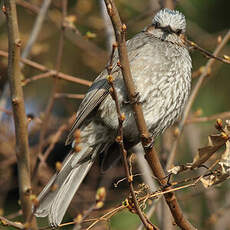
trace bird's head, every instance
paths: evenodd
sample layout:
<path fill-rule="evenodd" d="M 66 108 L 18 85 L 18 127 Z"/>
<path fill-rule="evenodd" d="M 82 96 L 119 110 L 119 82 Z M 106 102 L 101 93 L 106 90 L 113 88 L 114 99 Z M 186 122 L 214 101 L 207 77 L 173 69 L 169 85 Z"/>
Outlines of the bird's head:
<path fill-rule="evenodd" d="M 162 40 L 165 40 L 173 42 L 175 40 L 182 34 L 184 34 L 186 30 L 186 23 L 185 16 L 181 13 L 179 11 L 171 10 L 166 8 L 161 10 L 155 15 L 151 25 L 145 29 L 147 32 Z"/>

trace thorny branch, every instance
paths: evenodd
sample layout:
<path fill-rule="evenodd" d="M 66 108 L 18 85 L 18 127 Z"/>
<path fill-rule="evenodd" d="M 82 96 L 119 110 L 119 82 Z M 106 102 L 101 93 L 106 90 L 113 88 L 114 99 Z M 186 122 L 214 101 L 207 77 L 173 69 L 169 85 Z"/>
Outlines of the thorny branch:
<path fill-rule="evenodd" d="M 179 131 L 179 133 L 173 144 L 172 149 L 170 153 L 166 168 L 169 169 L 172 167 L 176 152 L 179 142 L 185 123 L 187 119 L 192 106 L 195 99 L 198 93 L 201 86 L 206 78 L 210 73 L 210 70 L 216 59 L 214 57 L 213 59 L 209 59 L 205 67 L 203 72 L 200 76 L 200 77 L 193 90 L 188 101 L 184 111 L 183 116 L 180 122 L 178 127 Z M 224 37 L 221 43 L 218 45 L 213 54 L 213 56 L 217 56 L 222 49 L 228 41 L 230 38 L 230 31 L 228 31 L 226 35 Z"/>
<path fill-rule="evenodd" d="M 108 81 L 111 87 L 110 89 L 110 93 L 115 103 L 118 117 L 118 135 L 116 139 L 116 140 L 119 145 L 121 154 L 122 154 L 123 161 L 126 175 L 129 186 L 133 204 L 135 208 L 133 211 L 133 207 L 132 211 L 136 212 L 140 218 L 143 224 L 146 228 L 147 229 L 151 230 L 152 229 L 157 229 L 155 230 L 159 229 L 151 223 L 143 214 L 139 206 L 135 193 L 133 185 L 133 177 L 130 173 L 129 167 L 127 159 L 127 151 L 124 146 L 123 137 L 123 122 L 125 119 L 125 115 L 121 113 L 118 97 L 113 81 L 114 81 L 113 77 L 111 74 L 112 70 L 113 58 L 116 47 L 117 49 L 117 44 L 114 44 L 113 47 L 109 65 L 108 65 L 107 69 L 108 73 Z M 132 208 L 132 203 L 130 205 Z"/>
<path fill-rule="evenodd" d="M 6 7 L 6 13 L 7 21 L 9 46 L 8 67 L 8 77 L 10 86 L 12 106 L 15 126 L 16 146 L 16 152 L 18 169 L 19 191 L 23 214 L 25 221 L 28 221 L 32 211 L 32 203 L 30 197 L 32 191 L 31 187 L 30 174 L 30 157 L 28 140 L 27 123 L 27 119 L 25 111 L 24 101 L 22 88 L 20 78 L 20 68 L 19 64 L 21 40 L 20 40 L 18 27 L 16 5 L 14 0 L 7 1 L 5 0 L 4 3 Z M 33 217 L 33 221 L 31 224 L 31 229 L 37 229 L 36 221 Z"/>
<path fill-rule="evenodd" d="M 166 187 L 167 183 L 163 169 L 161 165 L 158 157 L 153 147 L 148 147 L 151 145 L 152 141 L 145 122 L 142 109 L 141 104 L 136 102 L 136 98 L 137 92 L 136 94 L 134 83 L 132 79 L 128 58 L 126 47 L 126 43 L 124 34 L 126 30 L 126 26 L 124 24 L 122 25 L 118 12 L 114 3 L 112 0 L 105 0 L 106 6 L 114 28 L 118 45 L 119 57 L 122 72 L 124 81 L 126 86 L 129 97 L 129 99 L 132 103 L 137 126 L 141 137 L 142 144 L 144 148 L 146 154 L 145 156 L 154 174 L 158 179 L 161 186 Z M 183 229 L 195 229 L 184 216 L 182 211 L 179 206 L 174 193 L 171 192 L 164 195 L 164 196 L 173 216 L 175 221 L 177 225 Z"/>

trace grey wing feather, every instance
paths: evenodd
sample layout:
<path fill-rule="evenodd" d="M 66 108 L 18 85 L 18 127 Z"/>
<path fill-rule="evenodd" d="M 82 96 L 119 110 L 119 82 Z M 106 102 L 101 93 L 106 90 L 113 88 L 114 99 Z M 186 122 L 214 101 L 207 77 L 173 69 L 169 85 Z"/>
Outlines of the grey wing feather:
<path fill-rule="evenodd" d="M 60 224 L 67 209 L 76 191 L 80 187 L 81 183 L 90 169 L 96 157 L 97 152 L 100 147 L 100 145 L 94 149 L 85 147 L 80 153 L 70 152 L 63 163 L 63 167 L 60 172 L 55 174 L 50 181 L 43 190 L 38 197 L 39 205 L 37 209 L 35 209 L 35 215 L 38 217 L 44 217 L 48 215 L 50 224 L 55 227 L 56 227 Z M 90 151 L 92 155 L 91 155 L 90 159 L 80 164 L 73 165 L 73 162 L 79 162 L 85 155 L 86 151 Z M 52 185 L 55 185 L 56 189 L 52 190 Z"/>
<path fill-rule="evenodd" d="M 78 189 L 91 167 L 96 157 L 97 149 L 95 149 L 94 152 L 91 157 L 91 160 L 87 161 L 80 165 L 72 169 L 71 171 L 65 179 L 65 180 L 55 197 L 50 207 L 49 217 L 49 221 L 52 225 L 56 227 L 60 224 L 69 205 L 74 195 Z"/>
<path fill-rule="evenodd" d="M 62 169 L 59 173 L 55 173 L 52 177 L 48 183 L 39 195 L 38 198 L 39 202 L 39 206 L 36 210 L 35 215 L 40 217 L 44 217 L 48 215 L 49 213 L 49 209 L 58 190 L 58 189 L 52 192 L 49 192 L 53 189 L 51 189 L 54 184 L 57 185 L 57 188 L 61 187 L 66 178 L 71 171 L 73 167 L 71 166 L 72 164 L 73 159 L 78 158 L 79 158 L 80 155 L 74 154 L 75 153 L 71 151 L 66 157 L 63 163 L 62 162 L 63 166 Z"/>
<path fill-rule="evenodd" d="M 73 140 L 73 137 L 74 133 L 80 126 L 84 120 L 108 95 L 110 86 L 106 78 L 107 74 L 107 70 L 104 70 L 95 80 L 91 87 L 89 89 L 78 110 L 76 119 L 71 129 L 66 141 L 66 145 L 70 144 Z M 140 48 L 146 44 L 147 43 L 146 39 L 141 39 L 143 38 L 141 37 L 146 38 L 144 34 L 145 33 L 139 33 L 132 39 L 128 41 L 127 42 L 127 47 L 129 58 L 130 63 L 131 65 L 132 61 L 138 53 Z M 117 65 L 118 58 L 118 54 L 117 49 L 114 54 L 112 69 L 112 74 L 118 74 L 117 76 L 121 77 L 121 73 L 120 69 Z"/>
<path fill-rule="evenodd" d="M 73 141 L 73 137 L 74 133 L 79 126 L 81 125 L 84 120 L 94 109 L 96 107 L 106 98 L 109 93 L 109 89 L 110 87 L 105 77 L 106 75 L 105 71 L 103 71 L 94 82 L 92 86 L 89 89 L 78 110 L 76 119 L 71 129 L 66 141 L 66 145 L 71 143 Z"/>

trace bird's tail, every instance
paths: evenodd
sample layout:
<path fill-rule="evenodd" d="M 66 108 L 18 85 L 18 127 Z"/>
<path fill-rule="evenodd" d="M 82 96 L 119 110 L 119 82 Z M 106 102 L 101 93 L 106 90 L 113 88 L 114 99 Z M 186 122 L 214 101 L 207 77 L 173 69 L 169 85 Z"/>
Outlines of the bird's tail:
<path fill-rule="evenodd" d="M 45 187 L 38 197 L 39 203 L 38 207 L 35 210 L 35 215 L 38 217 L 43 217 L 48 216 L 50 224 L 55 227 L 60 224 L 69 205 L 74 195 L 77 190 L 90 169 L 95 159 L 101 145 L 97 145 L 93 147 L 86 144 L 81 144 L 81 151 L 77 153 L 72 151 L 68 154 L 63 163 L 63 166 L 60 172 L 56 173 Z"/>

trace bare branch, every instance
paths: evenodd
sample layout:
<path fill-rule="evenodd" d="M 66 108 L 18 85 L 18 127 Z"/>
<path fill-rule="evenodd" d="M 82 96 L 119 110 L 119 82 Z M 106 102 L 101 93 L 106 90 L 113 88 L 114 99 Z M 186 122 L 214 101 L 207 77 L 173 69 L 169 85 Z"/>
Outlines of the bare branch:
<path fill-rule="evenodd" d="M 35 22 L 31 33 L 28 41 L 23 51 L 21 56 L 22 58 L 26 58 L 28 57 L 33 45 L 35 42 L 37 38 L 42 27 L 43 22 L 44 22 L 47 11 L 51 3 L 51 0 L 43 0 L 43 3 L 40 9 L 39 14 L 38 14 Z"/>
<path fill-rule="evenodd" d="M 56 93 L 55 96 L 56 99 L 64 98 L 75 99 L 83 99 L 85 95 L 83 94 L 75 94 L 61 93 Z"/>
<path fill-rule="evenodd" d="M 84 85 L 89 86 L 92 84 L 91 81 L 86 80 L 76 77 L 60 72 L 56 73 L 58 72 L 55 70 L 49 69 L 43 65 L 40 64 L 35 62 L 28 59 L 26 59 L 20 58 L 20 61 L 32 67 L 41 71 L 45 72 L 49 72 L 49 74 L 47 73 L 45 73 L 45 76 L 39 77 L 38 78 L 38 75 L 32 77 L 32 79 L 27 79 L 23 82 L 24 84 L 25 85 L 33 81 L 43 78 L 51 76 L 53 76 L 57 78 L 72 82 Z M 7 57 L 8 57 L 8 53 L 2 50 L 0 50 L 0 56 Z"/>
<path fill-rule="evenodd" d="M 218 118 L 223 119 L 225 119 L 230 118 L 230 111 L 225 112 L 221 113 L 210 115 L 212 116 L 204 117 L 193 117 L 186 120 L 186 124 L 195 123 L 206 122 L 218 119 Z"/>
<path fill-rule="evenodd" d="M 113 44 L 115 41 L 115 36 L 111 21 L 107 13 L 107 12 L 104 0 L 100 0 L 99 3 L 100 3 L 101 13 L 104 20 L 106 35 L 107 43 L 106 41 L 107 46 L 107 50 L 110 52 L 112 51 L 111 49 Z"/>
<path fill-rule="evenodd" d="M 0 216 L 0 220 L 2 225 L 5 226 L 9 226 L 13 227 L 17 229 L 25 229 L 25 227 L 22 223 L 18 222 L 15 222 L 11 221 L 4 217 Z"/>
<path fill-rule="evenodd" d="M 154 175 L 158 178 L 160 184 L 164 187 L 167 185 L 167 180 L 165 179 L 165 175 L 163 169 L 161 165 L 158 157 L 153 147 L 148 147 L 151 145 L 152 141 L 145 122 L 142 109 L 141 104 L 136 102 L 136 98 L 137 92 L 136 94 L 134 83 L 132 79 L 128 58 L 126 46 L 125 35 L 126 27 L 124 24 L 122 25 L 118 12 L 114 3 L 112 0 L 105 0 L 109 16 L 110 16 L 115 32 L 118 45 L 119 57 L 120 62 L 124 81 L 126 86 L 129 97 L 130 102 L 132 102 L 133 108 L 137 126 L 141 137 L 142 144 L 144 148 L 146 154 L 145 156 L 152 170 Z M 164 194 L 166 201 L 170 209 L 176 223 L 179 226 L 183 229 L 195 229 L 184 216 L 182 211 L 179 206 L 174 193 L 170 192 Z"/>
<path fill-rule="evenodd" d="M 48 123 L 51 115 L 51 112 L 54 105 L 55 98 L 55 94 L 58 88 L 58 84 L 57 79 L 54 79 L 53 82 L 53 88 L 52 86 L 51 94 L 48 101 L 45 112 L 41 127 L 39 139 L 38 151 L 38 155 L 42 153 L 42 151 L 44 144 L 44 139 L 46 134 L 47 128 L 47 121 Z M 59 43 L 58 47 L 56 65 L 56 72 L 58 73 L 60 69 L 63 52 L 64 38 L 64 28 L 62 28 L 60 35 Z M 67 1 L 69 0 L 62 0 L 62 25 L 64 22 L 65 18 L 67 14 Z M 32 175 L 33 177 L 35 176 L 37 171 L 39 168 L 39 160 L 38 158 Z"/>
<path fill-rule="evenodd" d="M 32 210 L 32 203 L 30 199 L 30 195 L 32 191 L 31 187 L 30 176 L 30 157 L 28 140 L 27 123 L 27 118 L 25 112 L 23 93 L 21 83 L 20 76 L 20 65 L 19 67 L 21 41 L 19 35 L 16 7 L 15 0 L 11 0 L 9 1 L 5 0 L 4 3 L 6 7 L 6 12 L 8 32 L 9 47 L 8 68 L 8 75 L 10 87 L 11 95 L 11 99 L 14 118 L 16 139 L 16 152 L 18 168 L 19 188 L 20 198 L 24 217 L 27 222 L 30 217 Z M 31 226 L 32 229 L 37 229 L 36 223 L 34 217 Z"/>
<path fill-rule="evenodd" d="M 203 54 L 208 58 L 213 58 L 224 63 L 230 64 L 230 60 L 228 59 L 219 57 L 211 53 L 205 49 L 201 47 L 197 44 L 195 42 L 191 41 L 186 38 L 184 38 L 184 42 L 186 43 L 193 48 L 199 51 Z"/>
<path fill-rule="evenodd" d="M 111 74 L 114 53 L 117 46 L 117 44 L 112 46 L 113 47 L 109 65 L 107 68 L 108 72 L 108 81 L 111 87 L 110 93 L 115 103 L 118 117 L 118 135 L 116 139 L 117 143 L 118 143 L 120 148 L 120 152 L 122 156 L 125 172 L 129 186 L 132 199 L 131 204 L 128 205 L 131 207 L 134 205 L 135 209 L 134 211 L 137 213 L 146 229 L 151 230 L 157 230 L 158 228 L 153 225 L 152 224 L 143 214 L 139 206 L 135 193 L 133 183 L 133 176 L 131 175 L 127 159 L 127 152 L 124 146 L 123 135 L 123 122 L 125 119 L 124 115 L 121 112 L 119 104 L 117 92 L 114 86 L 113 79 L 112 75 Z"/>

